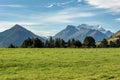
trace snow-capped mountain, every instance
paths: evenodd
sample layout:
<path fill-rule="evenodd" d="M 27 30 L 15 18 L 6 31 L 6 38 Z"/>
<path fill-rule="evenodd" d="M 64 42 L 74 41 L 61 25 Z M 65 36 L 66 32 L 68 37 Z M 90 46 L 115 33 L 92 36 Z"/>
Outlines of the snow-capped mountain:
<path fill-rule="evenodd" d="M 98 25 L 94 26 L 90 26 L 86 24 L 82 24 L 76 27 L 79 29 L 83 28 L 87 29 L 90 29 L 97 30 L 105 34 L 109 37 L 113 34 L 111 31 L 106 30 L 103 28 L 101 27 L 103 26 Z"/>
<path fill-rule="evenodd" d="M 81 41 L 82 43 L 84 39 L 86 36 L 92 36 L 96 41 L 100 41 L 104 39 L 105 38 L 107 38 L 113 34 L 111 31 L 108 31 L 103 28 L 100 26 L 99 25 L 95 26 L 90 26 L 86 24 L 82 24 L 78 26 L 69 25 L 63 30 L 58 33 L 53 37 L 56 38 L 61 38 L 65 40 L 66 41 L 72 38 L 74 38 Z"/>

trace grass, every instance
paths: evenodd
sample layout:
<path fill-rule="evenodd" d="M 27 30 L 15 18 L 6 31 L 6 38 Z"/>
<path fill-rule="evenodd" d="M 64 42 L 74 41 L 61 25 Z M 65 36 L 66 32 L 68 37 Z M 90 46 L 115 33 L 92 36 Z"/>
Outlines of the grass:
<path fill-rule="evenodd" d="M 112 49 L 0 49 L 0 80 L 120 80 L 120 49 L 114 49 L 110 48 Z"/>

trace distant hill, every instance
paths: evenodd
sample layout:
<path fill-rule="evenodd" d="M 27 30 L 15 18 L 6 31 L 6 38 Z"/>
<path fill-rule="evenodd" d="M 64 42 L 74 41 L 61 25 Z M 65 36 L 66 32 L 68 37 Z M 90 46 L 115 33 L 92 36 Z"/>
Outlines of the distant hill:
<path fill-rule="evenodd" d="M 25 39 L 30 38 L 38 38 L 42 40 L 43 41 L 45 40 L 41 37 L 36 35 L 30 31 L 21 26 L 17 24 L 16 25 L 9 29 L 5 31 L 0 33 L 0 47 L 7 47 L 11 44 L 14 44 L 16 46 L 20 46 Z"/>
<path fill-rule="evenodd" d="M 106 40 L 110 41 L 114 41 L 113 42 L 117 40 L 118 39 L 120 39 L 120 31 L 117 31 L 116 33 L 111 36 L 111 37 Z"/>
<path fill-rule="evenodd" d="M 120 31 L 118 31 L 113 35 L 111 36 L 113 37 L 120 37 Z"/>
<path fill-rule="evenodd" d="M 65 40 L 66 41 L 72 38 L 74 38 L 81 41 L 82 43 L 84 39 L 86 36 L 92 36 L 96 41 L 100 41 L 104 39 L 105 38 L 107 38 L 111 36 L 112 35 L 114 34 L 110 31 L 108 31 L 99 26 L 100 25 L 94 26 L 90 26 L 86 24 L 82 24 L 78 26 L 69 25 L 63 30 L 58 33 L 53 37 L 56 38 L 61 38 Z"/>

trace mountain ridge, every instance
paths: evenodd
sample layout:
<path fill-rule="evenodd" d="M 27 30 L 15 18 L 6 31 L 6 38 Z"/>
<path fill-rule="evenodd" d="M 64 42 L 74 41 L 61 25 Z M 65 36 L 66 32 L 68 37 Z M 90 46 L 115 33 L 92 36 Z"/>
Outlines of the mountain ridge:
<path fill-rule="evenodd" d="M 38 38 L 42 40 L 43 41 L 45 40 L 41 37 L 37 35 L 36 35 L 30 31 L 23 27 L 17 24 L 15 25 L 11 28 L 0 33 L 0 47 L 7 47 L 11 44 L 18 46 L 20 46 L 25 39 L 30 38 Z"/>
<path fill-rule="evenodd" d="M 65 40 L 65 41 L 69 41 L 67 40 L 74 38 L 80 40 L 82 43 L 84 39 L 86 36 L 93 36 L 91 37 L 95 38 L 96 41 L 101 41 L 102 39 L 110 37 L 113 33 L 110 31 L 105 30 L 105 29 L 98 25 L 96 26 L 90 26 L 86 24 L 82 24 L 77 26 L 69 25 L 64 29 L 56 34 L 54 37 L 55 38 L 61 38 Z"/>
<path fill-rule="evenodd" d="M 111 31 L 108 31 L 103 28 L 100 26 L 99 25 L 95 26 L 90 26 L 86 24 L 82 24 L 77 26 L 71 25 L 69 25 L 64 29 L 58 33 L 54 36 L 53 35 L 54 40 L 56 38 L 60 38 L 66 40 L 64 41 L 68 41 L 70 39 L 74 38 L 81 41 L 82 43 L 84 39 L 87 36 L 92 36 L 96 41 L 100 41 L 105 38 L 107 38 L 113 34 Z M 0 33 L 0 47 L 7 47 L 11 44 L 15 45 L 16 46 L 20 46 L 25 39 L 30 38 L 38 38 L 42 40 L 43 42 L 47 39 L 45 38 L 44 38 L 35 34 L 32 32 L 28 30 L 20 25 L 17 24 L 15 25 L 9 29 L 6 30 Z"/>

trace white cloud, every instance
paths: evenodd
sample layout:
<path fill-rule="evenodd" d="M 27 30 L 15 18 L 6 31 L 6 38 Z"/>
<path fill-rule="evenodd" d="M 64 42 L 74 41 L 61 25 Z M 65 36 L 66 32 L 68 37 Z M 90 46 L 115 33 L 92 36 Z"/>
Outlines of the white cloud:
<path fill-rule="evenodd" d="M 115 19 L 115 20 L 120 22 L 120 18 L 119 18 Z"/>
<path fill-rule="evenodd" d="M 81 0 L 70 0 L 65 2 L 59 3 L 53 3 L 47 6 L 47 8 L 50 8 L 54 6 L 61 6 L 62 7 L 66 5 L 69 5 L 74 2 L 78 2 L 79 3 L 83 1 Z"/>
<path fill-rule="evenodd" d="M 70 23 L 74 21 L 73 19 L 82 18 L 95 16 L 95 14 L 90 12 L 83 12 L 79 11 L 79 8 L 68 8 L 70 9 L 66 9 L 58 12 L 45 17 L 43 20 L 43 21 L 47 22 L 51 22 L 55 23 L 53 22 L 62 23 Z"/>
<path fill-rule="evenodd" d="M 97 14 L 93 14 L 95 13 L 85 11 L 85 12 L 80 10 L 80 8 L 78 7 L 74 8 L 69 8 L 62 10 L 61 10 L 57 12 L 46 14 L 48 13 L 44 14 L 32 15 L 33 16 L 29 17 L 31 21 L 32 19 L 34 21 L 41 22 L 43 24 L 49 23 L 54 24 L 68 24 L 74 22 L 75 22 L 76 19 L 81 18 L 92 17 L 96 15 Z"/>
<path fill-rule="evenodd" d="M 63 7 L 61 6 L 67 5 L 75 1 L 76 0 L 68 0 L 70 1 L 59 3 L 53 3 L 47 6 L 47 8 L 50 8 L 54 6 L 58 6 Z M 77 0 L 79 1 L 81 0 Z"/>
<path fill-rule="evenodd" d="M 81 0 L 77 0 L 78 3 L 79 1 L 79 3 L 83 1 Z"/>
<path fill-rule="evenodd" d="M 34 25 L 37 25 L 38 27 L 42 27 L 44 26 L 40 26 L 40 23 L 28 22 L 22 21 L 24 22 L 14 22 L 10 21 L 12 22 L 8 21 L 0 21 L 0 32 L 2 32 L 6 30 L 11 28 L 12 27 L 16 24 L 22 25 L 24 27 L 36 34 L 40 36 L 47 36 L 45 37 L 53 35 L 55 32 L 56 34 L 56 30 L 51 30 L 53 31 L 47 30 L 42 30 L 36 29 L 38 30 L 34 29 Z"/>
<path fill-rule="evenodd" d="M 24 16 L 19 14 L 14 13 L 16 14 L 12 14 L 12 17 L 16 17 L 19 16 L 23 18 L 23 20 L 5 21 L 0 21 L 0 32 L 5 30 L 11 27 L 16 24 L 19 24 L 26 27 L 27 25 L 27 29 L 33 30 L 28 26 L 30 26 L 34 28 L 34 25 L 37 25 L 39 27 L 45 27 L 41 25 L 45 25 L 48 24 L 47 27 L 49 24 L 50 22 L 50 26 L 49 27 L 52 25 L 56 26 L 56 25 L 60 24 L 62 25 L 71 24 L 77 21 L 76 20 L 76 19 L 81 18 L 91 17 L 96 15 L 96 14 L 89 12 L 80 11 L 82 10 L 78 7 L 74 8 L 68 8 L 63 10 L 59 10 L 59 11 L 48 13 L 50 14 L 46 13 L 34 14 L 29 14 L 29 18 L 28 16 Z M 46 32 L 43 32 L 39 30 L 39 32 L 36 30 L 32 31 L 40 35 L 45 35 L 47 36 L 52 35 L 57 31 L 53 31 L 49 30 L 49 33 L 44 30 L 42 30 Z M 55 30 L 57 29 L 52 29 Z"/>
<path fill-rule="evenodd" d="M 18 21 L 12 21 L 14 22 L 10 21 L 0 21 L 0 25 L 13 25 L 17 24 L 24 25 L 33 25 L 38 24 L 33 22 L 20 21 L 16 22 Z"/>
<path fill-rule="evenodd" d="M 120 0 L 86 0 L 88 3 L 98 8 L 108 9 L 114 12 L 120 12 Z"/>
<path fill-rule="evenodd" d="M 28 22 L 22 21 L 24 22 L 18 22 L 12 21 L 14 22 L 8 21 L 0 21 L 0 32 L 5 30 L 15 25 L 15 24 L 24 25 L 36 25 L 37 23 Z"/>
<path fill-rule="evenodd" d="M 69 0 L 69 1 L 63 3 L 59 3 L 56 5 L 66 5 L 71 3 L 75 0 Z"/>
<path fill-rule="evenodd" d="M 22 5 L 13 4 L 9 5 L 0 5 L 0 7 L 7 7 L 16 8 L 20 8 L 25 6 Z"/>
<path fill-rule="evenodd" d="M 52 35 L 58 32 L 54 30 L 50 31 L 45 30 L 45 31 L 40 30 L 28 29 L 38 35 L 47 37 L 52 36 L 54 36 Z"/>
<path fill-rule="evenodd" d="M 79 13 L 73 14 L 75 13 L 71 14 L 67 13 L 69 14 L 59 14 L 59 13 L 55 15 L 45 18 L 45 21 L 49 22 L 53 22 L 64 23 L 71 23 L 72 21 L 72 19 L 79 18 L 90 17 L 95 15 L 92 13 L 88 13 L 90 12 L 86 13 Z"/>
<path fill-rule="evenodd" d="M 54 6 L 52 3 L 51 5 L 47 6 L 47 8 L 50 8 Z"/>

